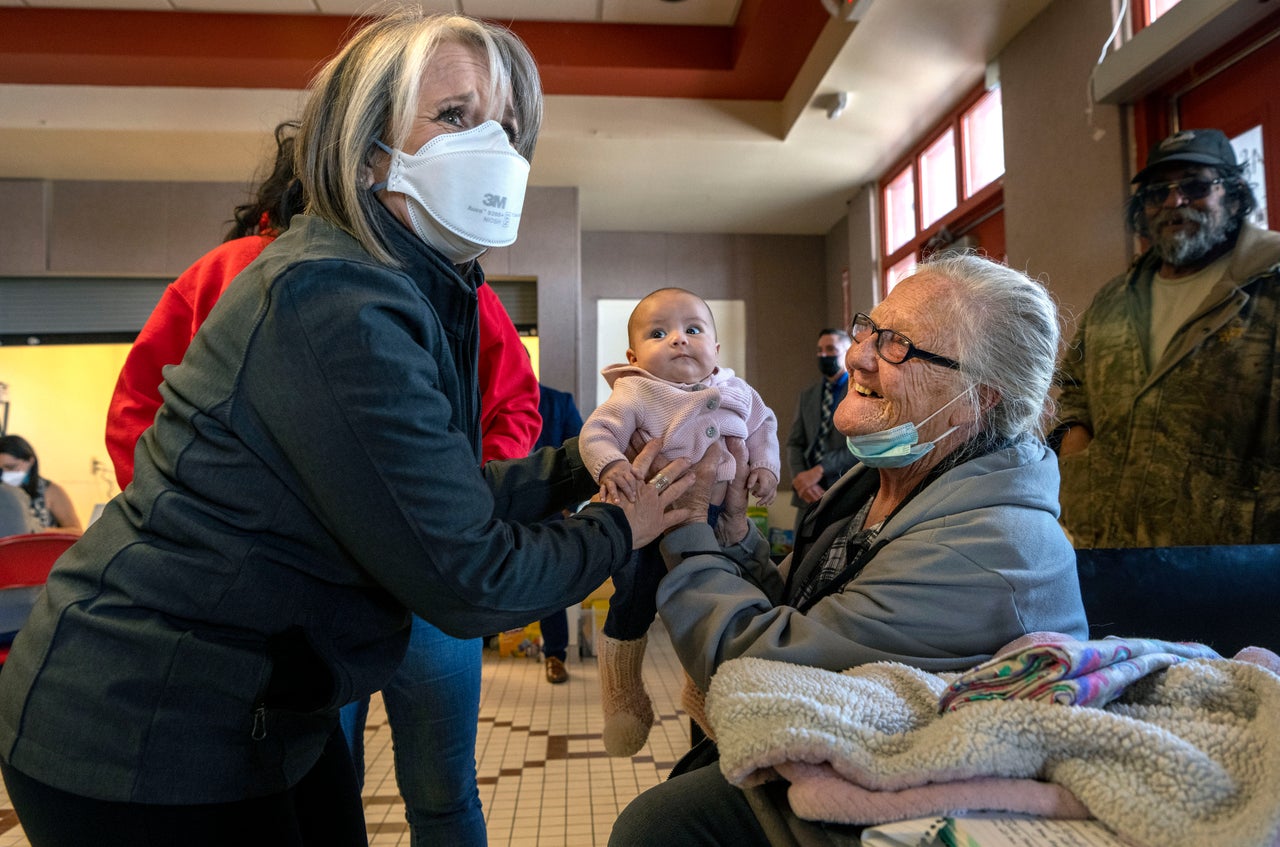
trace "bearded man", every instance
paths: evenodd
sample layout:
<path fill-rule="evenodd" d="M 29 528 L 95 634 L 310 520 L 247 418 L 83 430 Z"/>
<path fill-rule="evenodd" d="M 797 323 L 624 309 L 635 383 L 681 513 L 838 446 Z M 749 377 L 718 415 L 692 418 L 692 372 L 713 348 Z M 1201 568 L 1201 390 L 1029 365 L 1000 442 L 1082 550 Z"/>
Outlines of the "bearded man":
<path fill-rule="evenodd" d="M 1216 128 L 1180 131 L 1157 143 L 1135 179 L 1127 222 L 1150 246 L 1126 272 L 1104 286 L 1080 320 L 1073 343 L 1064 356 L 1059 417 L 1062 519 L 1078 548 L 1280 543 L 1280 235 L 1245 222 L 1257 203 L 1226 136 Z"/>

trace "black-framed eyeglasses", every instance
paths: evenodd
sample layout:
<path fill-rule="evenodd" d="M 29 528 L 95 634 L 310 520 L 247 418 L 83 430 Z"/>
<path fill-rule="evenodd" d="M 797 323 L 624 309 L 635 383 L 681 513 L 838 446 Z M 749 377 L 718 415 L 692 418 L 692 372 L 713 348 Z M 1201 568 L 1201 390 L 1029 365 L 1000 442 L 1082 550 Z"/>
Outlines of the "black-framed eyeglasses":
<path fill-rule="evenodd" d="M 1175 189 L 1188 201 L 1195 201 L 1205 198 L 1211 191 L 1214 186 L 1225 182 L 1225 178 L 1206 179 L 1199 177 L 1191 177 L 1168 182 L 1146 185 L 1136 191 L 1136 195 L 1145 206 L 1158 206 L 1164 204 L 1171 191 Z"/>
<path fill-rule="evenodd" d="M 918 358 L 931 363 L 954 369 L 960 369 L 960 364 L 953 359 L 926 351 L 918 347 L 906 336 L 892 329 L 878 327 L 870 317 L 863 313 L 856 313 L 849 333 L 855 343 L 861 344 L 873 333 L 876 337 L 875 349 L 880 358 L 891 364 L 901 364 L 913 358 Z"/>

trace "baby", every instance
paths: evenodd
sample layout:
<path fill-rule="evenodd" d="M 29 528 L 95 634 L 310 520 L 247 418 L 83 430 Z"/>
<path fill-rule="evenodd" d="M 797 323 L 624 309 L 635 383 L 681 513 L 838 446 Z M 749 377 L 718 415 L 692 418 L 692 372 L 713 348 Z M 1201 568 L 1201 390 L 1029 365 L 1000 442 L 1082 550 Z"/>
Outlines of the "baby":
<path fill-rule="evenodd" d="M 723 436 L 744 438 L 749 462 L 748 489 L 763 506 L 773 502 L 779 480 L 780 460 L 776 418 L 754 389 L 728 369 L 719 367 L 715 323 L 709 308 L 700 297 L 680 288 L 664 288 L 647 295 L 633 310 L 628 325 L 627 364 L 612 365 L 602 371 L 613 392 L 588 418 L 579 436 L 579 451 L 606 499 L 634 494 L 645 481 L 637 476 L 625 454 L 631 446 L 661 437 L 664 457 L 700 459 L 710 444 Z M 656 586 L 667 570 L 655 542 L 637 553 L 632 563 L 614 577 L 614 588 L 598 654 L 605 725 L 605 748 L 613 756 L 632 756 L 644 745 L 653 722 L 652 706 L 640 676 L 648 629 L 656 614 Z M 712 493 L 709 521 L 715 523 L 728 481 L 734 479 L 734 460 L 726 455 Z"/>

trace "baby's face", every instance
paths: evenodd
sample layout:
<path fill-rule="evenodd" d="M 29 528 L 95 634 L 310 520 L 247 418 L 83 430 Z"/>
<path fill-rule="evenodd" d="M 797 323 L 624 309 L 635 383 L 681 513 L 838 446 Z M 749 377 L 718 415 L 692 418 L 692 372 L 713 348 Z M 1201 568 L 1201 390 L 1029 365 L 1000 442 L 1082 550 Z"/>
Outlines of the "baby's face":
<path fill-rule="evenodd" d="M 680 383 L 696 383 L 707 379 L 717 366 L 719 345 L 716 340 L 713 318 L 701 298 L 681 292 L 660 292 L 642 302 L 633 318 L 632 346 L 627 352 L 628 361 L 663 379 Z"/>

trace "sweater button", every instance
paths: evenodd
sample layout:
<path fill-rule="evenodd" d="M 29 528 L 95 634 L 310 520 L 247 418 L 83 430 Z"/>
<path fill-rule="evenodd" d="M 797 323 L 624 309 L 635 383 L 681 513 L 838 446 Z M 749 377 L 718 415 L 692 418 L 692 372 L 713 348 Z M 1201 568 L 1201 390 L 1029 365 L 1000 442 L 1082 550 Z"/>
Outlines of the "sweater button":
<path fill-rule="evenodd" d="M 713 439 L 717 436 L 717 431 L 716 427 L 712 426 L 708 426 L 705 431 L 706 437 Z"/>
<path fill-rule="evenodd" d="M 715 410 L 719 404 L 717 399 L 713 397 L 713 398 L 708 399 L 705 405 L 708 410 Z"/>

